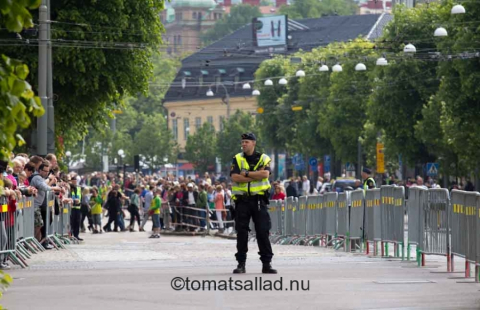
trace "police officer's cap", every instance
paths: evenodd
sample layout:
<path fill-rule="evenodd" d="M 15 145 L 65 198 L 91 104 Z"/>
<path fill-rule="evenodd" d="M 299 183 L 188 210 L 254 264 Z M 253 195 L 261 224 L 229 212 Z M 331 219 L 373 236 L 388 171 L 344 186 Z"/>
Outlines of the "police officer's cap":
<path fill-rule="evenodd" d="M 242 139 L 243 140 L 249 140 L 256 141 L 256 136 L 252 133 L 244 133 L 244 135 L 243 133 L 241 137 Z"/>
<path fill-rule="evenodd" d="M 371 174 L 372 173 L 371 169 L 370 169 L 366 167 L 364 167 L 362 171 L 367 174 Z"/>

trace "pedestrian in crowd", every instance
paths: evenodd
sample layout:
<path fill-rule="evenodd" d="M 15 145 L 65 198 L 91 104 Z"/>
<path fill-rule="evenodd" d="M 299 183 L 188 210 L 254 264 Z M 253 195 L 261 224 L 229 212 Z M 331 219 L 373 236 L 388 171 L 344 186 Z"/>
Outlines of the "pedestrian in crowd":
<path fill-rule="evenodd" d="M 160 194 L 161 196 L 161 191 L 160 189 L 156 189 L 154 194 L 154 198 L 150 207 L 149 212 L 150 213 L 152 217 L 153 227 L 153 232 L 151 236 L 148 238 L 160 238 L 160 217 L 161 201 Z"/>
<path fill-rule="evenodd" d="M 234 209 L 232 205 L 232 190 L 231 192 L 232 185 L 230 182 L 228 185 L 224 185 L 224 195 L 226 214 L 226 221 L 233 221 L 233 209 Z M 233 229 L 233 223 L 226 223 L 224 227 L 229 229 L 229 230 Z"/>
<path fill-rule="evenodd" d="M 310 179 L 309 181 L 306 175 L 304 175 L 302 179 L 302 194 L 303 196 L 307 196 L 309 191 L 311 187 L 310 184 Z"/>
<path fill-rule="evenodd" d="M 306 196 L 313 196 L 318 194 L 318 191 L 316 189 L 313 185 L 314 184 L 311 184 L 309 189 L 307 193 L 306 192 Z"/>
<path fill-rule="evenodd" d="M 223 233 L 224 231 L 224 226 L 223 222 L 225 219 L 225 213 L 224 196 L 222 193 L 222 186 L 217 184 L 215 198 L 215 203 L 216 217 L 218 221 L 219 225 L 219 233 Z"/>
<path fill-rule="evenodd" d="M 414 186 L 420 188 L 427 190 L 428 190 L 428 187 L 425 185 L 424 184 L 423 178 L 421 176 L 417 176 L 416 181 Z"/>
<path fill-rule="evenodd" d="M 200 223 L 201 229 L 200 227 L 200 232 L 204 231 L 206 227 L 206 218 L 208 210 L 208 199 L 206 190 L 205 192 L 205 187 L 202 183 L 198 186 L 199 190 L 197 204 L 197 208 L 205 210 L 203 211 L 199 211 L 198 214 L 202 219 L 201 218 Z"/>
<path fill-rule="evenodd" d="M 118 231 L 116 227 L 119 227 L 121 231 L 126 231 L 123 225 L 123 221 L 121 219 L 122 208 L 121 201 L 121 193 L 118 192 L 118 187 L 114 187 L 111 192 L 110 192 L 105 206 L 108 211 L 108 215 L 109 219 L 107 223 L 103 228 L 105 232 L 112 232 L 111 225 L 114 222 L 114 231 Z"/>
<path fill-rule="evenodd" d="M 242 152 L 237 154 L 233 157 L 230 175 L 234 183 L 232 187 L 233 197 L 236 209 L 235 225 L 237 232 L 237 249 L 236 258 L 238 262 L 238 267 L 232 272 L 237 273 L 246 273 L 245 266 L 248 248 L 248 234 L 250 221 L 252 217 L 255 224 L 256 239 L 259 249 L 260 259 L 263 265 L 262 273 L 278 273 L 271 265 L 273 254 L 269 238 L 269 231 L 271 227 L 271 220 L 267 209 L 269 193 L 271 187 L 268 179 L 270 175 L 270 164 L 271 160 L 267 155 L 256 151 L 256 136 L 252 133 L 244 133 L 241 137 Z"/>
<path fill-rule="evenodd" d="M 135 220 L 138 222 L 139 230 L 141 226 L 139 210 L 140 196 L 139 197 L 140 192 L 140 188 L 136 188 L 130 198 L 130 203 L 128 209 L 128 210 L 130 214 L 130 224 L 128 228 L 130 232 L 135 232 L 134 228 L 135 224 Z"/>
<path fill-rule="evenodd" d="M 144 232 L 144 227 L 148 220 L 151 215 L 149 213 L 150 208 L 154 197 L 154 193 L 153 192 L 155 188 L 154 186 L 150 186 L 146 193 L 144 198 L 143 219 L 142 223 L 140 227 L 139 231 Z"/>
<path fill-rule="evenodd" d="M 163 219 L 163 221 L 161 221 L 161 229 L 166 230 L 170 230 L 171 228 L 171 219 L 169 199 L 169 188 L 165 185 L 164 189 L 162 189 L 161 196 L 162 203 L 161 214 L 161 219 Z"/>
<path fill-rule="evenodd" d="M 285 191 L 282 185 L 279 185 L 275 186 L 274 194 L 272 198 L 272 200 L 282 200 L 282 201 L 286 198 Z"/>
<path fill-rule="evenodd" d="M 323 182 L 324 181 L 322 177 L 320 175 L 317 180 L 316 185 L 317 192 L 320 192 L 321 188 L 322 188 Z"/>
<path fill-rule="evenodd" d="M 87 217 L 88 225 L 88 231 L 92 231 L 93 228 L 92 223 L 90 200 L 91 195 L 90 194 L 90 189 L 89 187 L 85 187 L 82 191 L 81 206 L 81 211 L 82 215 L 81 222 L 81 232 L 84 233 L 86 232 L 85 224 L 85 220 Z"/>
<path fill-rule="evenodd" d="M 286 196 L 289 197 L 299 197 L 297 189 L 296 190 L 294 179 L 292 178 L 289 183 L 286 189 Z"/>
<path fill-rule="evenodd" d="M 475 191 L 475 187 L 471 181 L 467 181 L 467 182 L 464 188 L 464 191 L 471 191 L 471 192 Z"/>
<path fill-rule="evenodd" d="M 101 196 L 99 194 L 97 188 L 93 187 L 91 190 L 91 195 L 89 204 L 90 204 L 92 220 L 93 234 L 103 233 L 101 220 L 102 216 L 102 210 L 103 200 Z"/>
<path fill-rule="evenodd" d="M 190 231 L 193 231 L 200 226 L 198 219 L 196 217 L 198 216 L 197 211 L 189 208 L 196 208 L 196 202 L 198 199 L 198 192 L 194 190 L 194 186 L 193 183 L 188 183 L 187 187 L 187 191 L 184 192 L 183 197 L 183 205 L 186 206 L 184 214 L 186 218 L 185 217 L 185 222 L 189 225 L 185 228 Z"/>
<path fill-rule="evenodd" d="M 364 167 L 361 174 L 364 181 L 363 182 L 363 188 L 364 190 L 376 188 L 376 184 L 374 179 L 370 176 L 372 173 L 371 169 L 366 167 Z"/>

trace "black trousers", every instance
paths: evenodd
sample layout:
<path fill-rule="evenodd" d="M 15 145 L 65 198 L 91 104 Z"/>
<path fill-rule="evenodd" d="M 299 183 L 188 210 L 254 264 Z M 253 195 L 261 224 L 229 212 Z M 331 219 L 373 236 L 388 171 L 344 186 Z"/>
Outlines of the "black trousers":
<path fill-rule="evenodd" d="M 271 244 L 269 238 L 269 231 L 271 228 L 271 222 L 267 207 L 263 200 L 259 200 L 254 196 L 244 200 L 239 200 L 235 202 L 235 223 L 237 234 L 237 249 L 236 258 L 239 263 L 246 262 L 248 249 L 248 236 L 250 219 L 252 219 L 255 225 L 256 237 L 259 250 L 260 260 L 264 263 L 270 263 L 272 259 L 273 255 Z"/>
<path fill-rule="evenodd" d="M 139 211 L 138 209 L 134 209 L 130 211 L 130 229 L 133 229 L 135 220 L 136 217 L 139 227 L 141 227 L 141 224 Z"/>
<path fill-rule="evenodd" d="M 80 225 L 81 219 L 82 214 L 80 209 L 72 208 L 71 219 L 71 224 L 72 234 L 75 238 L 79 238 Z"/>
<path fill-rule="evenodd" d="M 81 208 L 82 217 L 81 218 L 81 225 L 82 229 L 85 229 L 85 224 L 84 226 L 85 218 L 87 218 L 89 227 L 92 227 L 93 223 L 93 219 L 91 213 L 88 209 L 88 206 L 86 205 L 82 205 Z"/>

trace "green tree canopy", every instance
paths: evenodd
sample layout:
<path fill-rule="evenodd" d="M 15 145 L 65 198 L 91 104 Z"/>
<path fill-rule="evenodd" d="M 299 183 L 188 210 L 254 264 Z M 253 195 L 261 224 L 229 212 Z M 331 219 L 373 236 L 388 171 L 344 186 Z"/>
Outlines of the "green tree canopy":
<path fill-rule="evenodd" d="M 232 160 L 233 156 L 241 151 L 240 143 L 242 134 L 246 132 L 257 132 L 257 129 L 254 117 L 248 113 L 237 110 L 230 118 L 228 121 L 224 120 L 224 128 L 218 133 L 216 151 L 217 157 L 220 158 L 222 165 L 224 168 L 229 166 Z"/>
<path fill-rule="evenodd" d="M 31 123 L 31 117 L 37 117 L 43 114 L 44 110 L 39 99 L 35 94 L 27 78 L 29 74 L 29 67 L 20 61 L 0 53 L 0 126 L 1 130 L 0 137 L 0 160 L 9 160 L 10 152 L 18 145 L 22 145 L 24 141 L 23 137 L 18 133 L 18 128 L 27 128 Z M 40 1 L 26 0 L 20 1 L 0 1 L 0 24 L 4 25 L 9 32 L 19 32 L 24 28 L 28 28 L 33 26 L 32 17 L 28 9 L 34 9 L 40 5 Z M 23 59 L 22 55 L 13 54 L 17 58 Z"/>
<path fill-rule="evenodd" d="M 84 135 L 89 126 L 105 122 L 114 107 L 114 103 L 129 95 L 146 94 L 148 90 L 148 83 L 153 72 L 151 56 L 160 47 L 162 27 L 159 16 L 164 6 L 164 0 L 137 1 L 133 0 L 107 0 L 86 2 L 82 1 L 59 0 L 51 2 L 51 34 L 53 51 L 52 56 L 54 65 L 53 86 L 55 97 L 55 113 L 56 135 L 63 137 L 65 141 L 77 141 Z M 31 41 L 37 39 L 28 32 L 22 34 L 24 45 L 4 48 L 4 53 L 24 59 L 32 70 L 30 82 L 37 86 L 38 50 L 32 45 L 25 44 L 27 39 Z"/>
<path fill-rule="evenodd" d="M 204 123 L 195 133 L 194 135 L 190 135 L 188 136 L 185 148 L 185 158 L 190 162 L 194 164 L 196 170 L 202 172 L 207 172 L 210 165 L 215 165 L 216 161 L 215 157 L 216 153 L 216 147 L 217 139 L 214 127 L 209 123 Z"/>

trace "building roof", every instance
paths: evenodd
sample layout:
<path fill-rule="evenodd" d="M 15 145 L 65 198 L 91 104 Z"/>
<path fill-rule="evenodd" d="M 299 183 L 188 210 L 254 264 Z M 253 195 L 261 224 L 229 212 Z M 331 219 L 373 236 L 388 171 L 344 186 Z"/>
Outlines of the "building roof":
<path fill-rule="evenodd" d="M 171 6 L 174 8 L 188 7 L 197 8 L 213 8 L 218 4 L 213 0 L 172 0 Z"/>
<path fill-rule="evenodd" d="M 251 96 L 252 90 L 243 90 L 241 82 L 252 81 L 255 73 L 262 61 L 272 57 L 268 54 L 255 54 L 255 49 L 253 45 L 251 23 L 229 35 L 189 56 L 182 61 L 182 66 L 165 97 L 166 102 L 198 100 L 203 100 L 207 98 L 206 93 L 218 78 L 224 83 L 231 97 L 238 97 Z M 330 16 L 319 18 L 306 19 L 294 21 L 295 27 L 290 26 L 288 31 L 289 39 L 287 54 L 291 54 L 301 50 L 308 51 L 320 46 L 325 46 L 333 42 L 340 42 L 362 37 L 372 40 L 380 36 L 384 27 L 392 18 L 390 14 L 372 15 Z M 221 98 L 225 96 L 224 88 L 213 86 L 212 90 L 217 98 Z"/>

